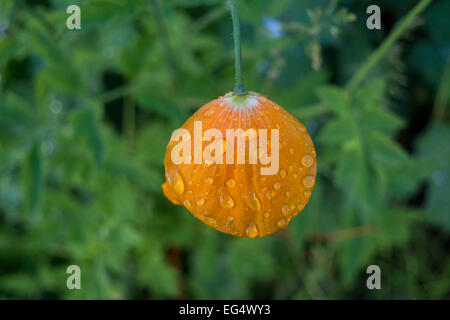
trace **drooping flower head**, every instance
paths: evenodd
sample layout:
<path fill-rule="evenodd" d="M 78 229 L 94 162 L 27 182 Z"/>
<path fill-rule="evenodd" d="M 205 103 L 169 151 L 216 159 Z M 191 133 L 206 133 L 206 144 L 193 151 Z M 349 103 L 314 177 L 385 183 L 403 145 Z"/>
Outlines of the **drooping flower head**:
<path fill-rule="evenodd" d="M 184 206 L 197 218 L 220 231 L 240 237 L 262 237 L 285 227 L 304 207 L 308 201 L 315 183 L 316 171 L 316 154 L 313 143 L 304 125 L 282 108 L 262 95 L 255 93 L 240 95 L 231 93 L 212 101 L 201 108 L 174 134 L 167 148 L 164 162 L 167 181 L 163 185 L 164 195 L 175 204 Z"/>

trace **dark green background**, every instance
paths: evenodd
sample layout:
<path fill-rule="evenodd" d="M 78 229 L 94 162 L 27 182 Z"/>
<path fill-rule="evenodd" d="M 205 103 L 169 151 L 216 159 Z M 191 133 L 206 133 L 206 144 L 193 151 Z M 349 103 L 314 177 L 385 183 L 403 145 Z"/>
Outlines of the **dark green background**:
<path fill-rule="evenodd" d="M 396 1 L 238 0 L 242 21 L 244 71 L 248 89 L 259 92 L 283 106 L 305 124 L 313 138 L 318 154 L 318 179 L 309 205 L 286 229 L 261 239 L 241 239 L 222 234 L 198 221 L 182 207 L 175 207 L 162 194 L 164 149 L 171 135 L 197 108 L 233 89 L 234 70 L 231 20 L 222 0 L 127 0 L 46 0 L 38 1 L 0 0 L 0 298 L 114 299 L 153 298 L 232 299 L 263 298 L 279 299 L 382 298 L 450 298 L 450 130 L 448 106 L 450 83 L 450 1 L 434 1 L 393 46 L 353 92 L 345 89 L 349 80 L 364 64 L 397 23 L 418 1 Z M 74 3 L 81 7 L 82 30 L 66 30 L 66 7 Z M 366 29 L 366 7 L 378 3 L 382 13 L 382 30 Z M 82 290 L 66 289 L 66 267 L 72 264 L 81 266 Z M 366 289 L 366 267 L 373 264 L 381 266 L 382 290 Z M 269 17 L 281 23 L 283 34 L 273 34 L 266 26 Z"/>

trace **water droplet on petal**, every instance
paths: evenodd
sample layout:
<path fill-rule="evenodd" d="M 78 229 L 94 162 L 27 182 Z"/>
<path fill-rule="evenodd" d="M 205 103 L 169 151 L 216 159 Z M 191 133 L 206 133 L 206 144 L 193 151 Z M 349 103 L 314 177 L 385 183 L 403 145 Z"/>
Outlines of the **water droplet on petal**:
<path fill-rule="evenodd" d="M 312 156 L 308 154 L 306 154 L 302 156 L 300 161 L 303 166 L 307 168 L 311 167 L 314 163 L 314 160 Z"/>
<path fill-rule="evenodd" d="M 285 169 L 281 169 L 280 172 L 280 176 L 283 178 L 285 178 L 287 174 L 286 170 Z"/>
<path fill-rule="evenodd" d="M 236 183 L 234 179 L 231 178 L 227 180 L 226 184 L 228 188 L 234 188 L 236 184 Z"/>
<path fill-rule="evenodd" d="M 172 185 L 175 191 L 178 195 L 182 195 L 184 192 L 184 182 L 181 176 L 178 172 L 174 172 L 174 174 L 172 175 L 168 175 L 168 181 L 170 185 Z"/>
<path fill-rule="evenodd" d="M 289 172 L 293 172 L 294 171 L 294 167 L 295 166 L 291 165 L 289 167 Z"/>
<path fill-rule="evenodd" d="M 204 218 L 207 223 L 214 227 L 217 227 L 217 223 L 216 219 L 210 217 L 206 217 Z"/>
<path fill-rule="evenodd" d="M 292 146 L 289 151 L 292 156 L 295 152 L 295 150 Z"/>
<path fill-rule="evenodd" d="M 200 197 L 197 201 L 197 206 L 200 207 L 204 205 L 205 203 L 205 199 L 201 197 L 201 199 Z"/>
<path fill-rule="evenodd" d="M 290 197 L 292 194 L 292 192 L 288 191 L 285 193 L 286 197 Z"/>
<path fill-rule="evenodd" d="M 233 199 L 229 196 L 224 194 L 221 194 L 220 197 L 220 203 L 221 207 L 225 209 L 229 209 L 233 208 L 234 204 L 234 203 Z"/>
<path fill-rule="evenodd" d="M 227 217 L 227 222 L 230 223 L 234 221 L 234 217 L 230 216 Z"/>
<path fill-rule="evenodd" d="M 285 216 L 289 215 L 289 214 L 291 210 L 289 206 L 289 205 L 286 204 L 282 206 L 281 210 L 283 215 Z"/>
<path fill-rule="evenodd" d="M 204 115 L 207 117 L 211 117 L 214 113 L 216 109 L 217 108 L 211 108 L 205 112 Z"/>
<path fill-rule="evenodd" d="M 315 180 L 316 179 L 312 176 L 305 176 L 303 179 L 303 184 L 305 187 L 305 188 L 309 189 L 313 187 Z"/>
<path fill-rule="evenodd" d="M 259 235 L 259 231 L 258 231 L 257 227 L 254 222 L 251 222 L 248 227 L 246 231 L 247 236 L 251 238 L 254 238 L 258 236 Z"/>
<path fill-rule="evenodd" d="M 265 212 L 264 215 L 264 217 L 268 218 L 269 217 L 269 213 L 267 212 Z"/>
<path fill-rule="evenodd" d="M 192 206 L 191 202 L 190 201 L 186 199 L 185 201 L 184 199 L 184 204 L 186 208 L 190 209 Z"/>
<path fill-rule="evenodd" d="M 276 191 L 278 191 L 281 187 L 281 183 L 279 182 L 275 182 L 273 186 Z"/>
<path fill-rule="evenodd" d="M 286 226 L 287 224 L 286 220 L 284 218 L 280 218 L 282 219 L 278 220 L 277 225 L 279 228 L 282 228 Z"/>
<path fill-rule="evenodd" d="M 270 190 L 268 190 L 265 195 L 267 196 L 265 197 L 269 200 L 271 200 L 272 196 L 272 191 Z"/>
<path fill-rule="evenodd" d="M 261 209 L 261 205 L 259 200 L 255 194 L 253 192 L 250 196 L 248 204 L 251 209 L 256 212 L 259 212 Z"/>
<path fill-rule="evenodd" d="M 311 191 L 308 191 L 308 190 L 304 192 L 305 197 L 308 198 L 311 196 Z"/>
<path fill-rule="evenodd" d="M 213 182 L 213 178 L 210 177 L 206 177 L 208 178 L 205 178 L 205 183 L 210 184 L 214 183 Z"/>

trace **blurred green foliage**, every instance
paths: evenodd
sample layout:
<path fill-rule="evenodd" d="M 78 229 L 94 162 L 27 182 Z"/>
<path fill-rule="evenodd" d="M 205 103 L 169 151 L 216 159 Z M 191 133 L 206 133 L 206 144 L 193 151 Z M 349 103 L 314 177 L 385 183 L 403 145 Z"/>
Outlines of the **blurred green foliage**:
<path fill-rule="evenodd" d="M 220 233 L 198 221 L 183 208 L 173 206 L 162 194 L 164 150 L 171 134 L 200 106 L 232 89 L 234 73 L 231 22 L 223 0 L 77 0 L 0 0 L 0 298 L 114 299 L 153 298 L 233 299 L 260 298 L 288 299 L 363 298 L 450 298 L 450 144 L 450 129 L 448 107 L 450 83 L 450 1 L 435 1 L 392 48 L 353 92 L 345 86 L 398 21 L 417 1 L 377 1 L 382 9 L 383 30 L 368 31 L 365 24 L 368 1 L 282 0 L 238 0 L 242 22 L 244 70 L 248 89 L 265 94 L 299 118 L 312 134 L 318 153 L 318 180 L 309 205 L 286 229 L 261 239 L 240 239 Z M 82 30 L 66 29 L 66 8 L 74 2 L 82 8 Z M 66 268 L 73 263 L 82 269 L 82 291 L 66 289 Z M 381 266 L 382 290 L 367 290 L 365 269 L 372 264 Z"/>

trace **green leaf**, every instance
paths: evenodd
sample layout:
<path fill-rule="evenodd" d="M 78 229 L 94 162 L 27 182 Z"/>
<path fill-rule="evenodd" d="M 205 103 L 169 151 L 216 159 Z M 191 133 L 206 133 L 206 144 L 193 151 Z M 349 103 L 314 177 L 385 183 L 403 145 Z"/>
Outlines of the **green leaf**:
<path fill-rule="evenodd" d="M 94 157 L 95 162 L 97 167 L 101 167 L 103 163 L 104 157 L 104 148 L 95 109 L 96 103 L 90 107 L 85 107 L 80 109 L 73 113 L 72 118 L 73 123 L 76 131 L 76 134 L 85 139 Z"/>
<path fill-rule="evenodd" d="M 137 277 L 142 284 L 152 290 L 156 296 L 165 298 L 170 297 L 174 297 L 177 291 L 177 274 L 175 269 L 169 265 L 166 259 L 164 249 L 156 238 L 148 238 L 140 247 L 141 258 L 139 261 Z"/>
<path fill-rule="evenodd" d="M 349 140 L 355 138 L 356 134 L 355 128 L 352 119 L 348 117 L 342 117 L 336 119 L 330 120 L 327 124 L 321 131 L 319 135 L 319 140 L 326 144 L 333 144 L 344 143 Z"/>
<path fill-rule="evenodd" d="M 342 151 L 340 152 L 335 175 L 337 183 L 343 188 L 349 190 L 353 188 L 359 172 L 363 171 L 364 160 L 364 156 L 361 147 L 357 139 L 352 139 L 344 144 Z"/>
<path fill-rule="evenodd" d="M 364 110 L 359 112 L 360 116 L 359 118 L 360 122 L 360 126 L 365 132 L 369 133 L 373 131 L 378 131 L 387 135 L 393 134 L 404 125 L 404 121 L 392 112 L 386 109 L 381 106 L 377 106 L 377 107 Z"/>
<path fill-rule="evenodd" d="M 151 47 L 151 39 L 147 34 L 136 39 L 132 46 L 126 47 L 122 52 L 120 59 L 120 64 L 121 68 L 126 75 L 131 78 L 137 77 L 140 71 L 142 71 L 143 67 L 146 63 L 146 59 L 150 51 Z"/>
<path fill-rule="evenodd" d="M 434 124 L 427 129 L 427 130 L 419 139 L 416 144 L 416 149 L 419 157 L 423 160 L 426 165 L 432 168 L 437 169 L 443 168 L 449 166 L 450 152 L 450 126 L 442 124 Z"/>
<path fill-rule="evenodd" d="M 321 87 L 317 90 L 317 94 L 321 102 L 330 109 L 330 110 L 339 115 L 346 115 L 349 113 L 350 103 L 350 99 L 348 94 L 345 90 L 338 87 L 332 86 L 325 86 Z"/>
<path fill-rule="evenodd" d="M 433 168 L 429 166 L 427 162 L 416 158 L 410 158 L 409 162 L 403 162 L 384 168 L 386 174 L 389 178 L 388 183 L 389 196 L 395 198 L 411 196 L 419 188 L 421 184 L 425 182 L 427 177 L 429 177 L 434 170 Z"/>
<path fill-rule="evenodd" d="M 39 123 L 39 118 L 36 114 L 31 107 L 28 102 L 18 95 L 11 92 L 6 93 L 8 94 L 2 96 L 0 100 L 0 133 L 4 132 L 7 134 L 14 132 L 18 134 L 25 130 L 29 131 Z"/>
<path fill-rule="evenodd" d="M 450 200 L 448 196 L 450 193 L 450 147 L 449 143 L 450 139 L 450 126 L 443 124 L 435 124 L 431 126 L 419 140 L 417 144 L 418 157 L 427 168 L 432 171 L 426 196 L 426 203 L 425 205 L 427 212 L 426 216 L 427 220 L 438 226 L 450 231 Z"/>
<path fill-rule="evenodd" d="M 24 169 L 24 181 L 25 191 L 24 196 L 25 198 L 27 211 L 32 215 L 35 215 L 39 205 L 40 199 L 42 193 L 43 183 L 43 179 L 42 158 L 40 150 L 40 143 L 35 143 L 31 149 L 28 155 Z"/>
<path fill-rule="evenodd" d="M 384 250 L 406 243 L 409 239 L 412 232 L 411 225 L 421 217 L 424 213 L 419 210 L 406 207 L 393 207 L 391 208 L 387 208 L 378 212 L 374 217 L 374 222 L 376 226 L 375 240 L 379 249 Z"/>
<path fill-rule="evenodd" d="M 47 73 L 51 74 L 51 77 L 54 81 L 54 85 L 68 92 L 75 93 L 79 93 L 82 86 L 81 78 L 77 70 L 73 64 L 73 60 L 69 58 L 69 54 L 64 51 L 62 47 L 57 45 L 57 41 L 50 35 L 48 30 L 44 27 L 40 21 L 31 16 L 27 15 L 27 20 L 30 25 L 30 30 L 27 34 L 27 40 L 29 45 L 30 51 L 34 53 L 48 66 Z"/>
<path fill-rule="evenodd" d="M 385 91 L 386 84 L 384 78 L 376 78 L 376 79 L 369 81 L 359 88 L 358 88 L 354 94 L 354 100 L 357 108 L 361 109 L 374 106 L 379 107 Z"/>
<path fill-rule="evenodd" d="M 378 165 L 384 166 L 388 166 L 397 164 L 405 162 L 408 160 L 408 156 L 406 152 L 394 141 L 387 136 L 383 134 L 376 132 L 372 132 L 367 139 L 367 144 L 370 151 L 370 155 L 374 162 Z"/>
<path fill-rule="evenodd" d="M 185 111 L 181 110 L 177 103 L 168 95 L 149 88 L 144 88 L 146 89 L 138 90 L 137 95 L 139 106 L 145 109 L 153 111 L 160 115 L 166 116 L 166 117 L 179 119 L 179 121 L 184 121 L 186 117 Z"/>

